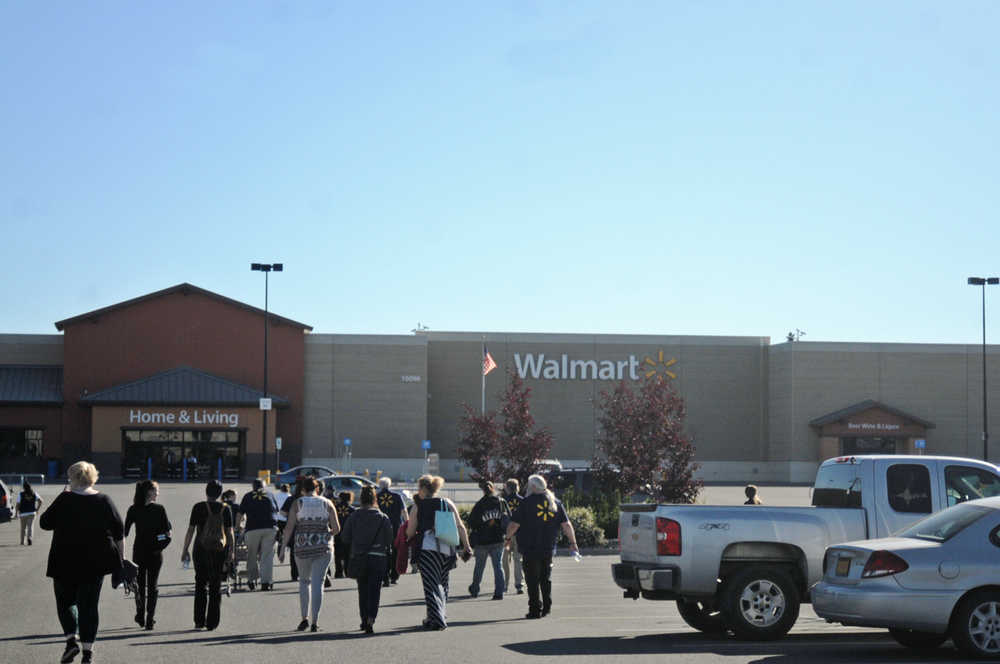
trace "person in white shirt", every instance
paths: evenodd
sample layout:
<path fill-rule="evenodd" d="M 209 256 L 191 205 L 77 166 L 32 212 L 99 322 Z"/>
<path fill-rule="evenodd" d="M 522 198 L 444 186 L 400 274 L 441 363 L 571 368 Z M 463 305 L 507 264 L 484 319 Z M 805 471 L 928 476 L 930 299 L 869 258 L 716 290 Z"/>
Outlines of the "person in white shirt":
<path fill-rule="evenodd" d="M 282 539 L 284 528 L 287 522 L 287 513 L 282 511 L 282 509 L 286 502 L 291 496 L 289 489 L 289 485 L 286 483 L 280 485 L 279 490 L 273 493 L 278 510 L 275 516 L 277 528 L 276 539 L 278 544 L 279 558 L 283 557 Z"/>

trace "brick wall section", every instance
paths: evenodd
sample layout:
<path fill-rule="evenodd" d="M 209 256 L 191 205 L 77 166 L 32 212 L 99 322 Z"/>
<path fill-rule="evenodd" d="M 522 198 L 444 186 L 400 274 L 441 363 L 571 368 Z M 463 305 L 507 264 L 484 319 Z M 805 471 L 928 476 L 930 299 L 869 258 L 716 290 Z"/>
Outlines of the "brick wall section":
<path fill-rule="evenodd" d="M 68 445 L 88 445 L 90 438 L 90 410 L 77 402 L 85 389 L 91 393 L 179 366 L 188 366 L 259 389 L 263 389 L 264 313 L 238 307 L 194 291 L 175 292 L 108 311 L 93 319 L 77 320 L 67 325 L 64 334 L 64 391 L 63 436 Z M 302 328 L 272 320 L 269 343 L 269 392 L 290 400 L 290 408 L 277 411 L 277 434 L 284 439 L 283 459 L 299 459 L 301 454 L 304 389 L 304 333 Z M 248 440 L 248 454 L 259 453 L 259 446 Z"/>

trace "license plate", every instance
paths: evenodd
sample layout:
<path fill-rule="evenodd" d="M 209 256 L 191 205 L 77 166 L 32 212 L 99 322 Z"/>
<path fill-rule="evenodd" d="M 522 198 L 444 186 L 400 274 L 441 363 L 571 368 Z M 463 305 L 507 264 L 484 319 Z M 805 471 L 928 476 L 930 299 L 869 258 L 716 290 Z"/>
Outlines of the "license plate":
<path fill-rule="evenodd" d="M 848 576 L 852 559 L 850 558 L 839 558 L 837 562 L 835 572 L 836 576 L 844 577 Z"/>

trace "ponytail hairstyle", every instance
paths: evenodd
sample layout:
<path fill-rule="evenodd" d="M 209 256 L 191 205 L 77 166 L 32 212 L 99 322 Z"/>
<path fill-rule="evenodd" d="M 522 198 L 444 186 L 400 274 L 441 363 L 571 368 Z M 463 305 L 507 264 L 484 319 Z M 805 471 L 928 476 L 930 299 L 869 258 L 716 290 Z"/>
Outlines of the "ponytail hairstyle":
<path fill-rule="evenodd" d="M 148 494 L 157 484 L 149 479 L 137 481 L 136 485 L 133 503 L 136 507 L 141 507 L 145 505 Z"/>
<path fill-rule="evenodd" d="M 25 496 L 29 499 L 35 498 L 35 493 L 31 485 L 27 480 L 23 480 L 22 486 L 22 490 Z"/>
<path fill-rule="evenodd" d="M 535 494 L 544 494 L 549 502 L 550 505 L 554 507 L 556 503 L 556 499 L 552 491 L 548 489 L 546 481 L 543 476 L 536 474 L 532 474 L 528 479 L 527 485 L 530 493 Z"/>

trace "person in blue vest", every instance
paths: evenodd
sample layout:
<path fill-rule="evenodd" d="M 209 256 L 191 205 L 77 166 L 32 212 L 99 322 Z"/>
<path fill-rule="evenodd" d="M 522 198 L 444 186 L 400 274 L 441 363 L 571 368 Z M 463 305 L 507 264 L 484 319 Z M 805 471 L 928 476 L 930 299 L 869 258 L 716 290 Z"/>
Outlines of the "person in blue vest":
<path fill-rule="evenodd" d="M 525 618 L 536 619 L 549 615 L 552 605 L 550 576 L 557 538 L 561 529 L 569 541 L 571 551 L 578 551 L 574 528 L 568 518 L 562 504 L 548 488 L 544 478 L 538 474 L 528 477 L 527 495 L 511 517 L 506 539 L 509 543 L 516 534 L 518 550 L 521 554 L 529 602 L 529 611 Z"/>
<path fill-rule="evenodd" d="M 397 553 L 394 543 L 395 537 L 401 525 L 406 519 L 406 515 L 403 497 L 397 493 L 391 490 L 392 481 L 390 477 L 382 476 L 378 482 L 377 504 L 379 508 L 389 519 L 391 526 L 391 550 L 389 560 L 394 562 L 389 567 L 388 574 L 384 580 L 383 585 L 387 587 L 398 582 L 399 575 L 395 563 Z"/>
<path fill-rule="evenodd" d="M 33 528 L 36 515 L 42 504 L 42 499 L 36 494 L 28 481 L 24 481 L 22 487 L 17 504 L 17 513 L 19 517 L 20 525 L 20 543 L 22 546 L 26 543 L 30 546 L 33 542 Z"/>

